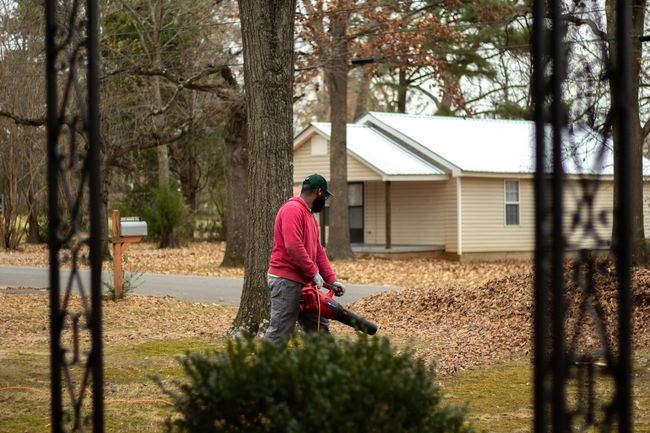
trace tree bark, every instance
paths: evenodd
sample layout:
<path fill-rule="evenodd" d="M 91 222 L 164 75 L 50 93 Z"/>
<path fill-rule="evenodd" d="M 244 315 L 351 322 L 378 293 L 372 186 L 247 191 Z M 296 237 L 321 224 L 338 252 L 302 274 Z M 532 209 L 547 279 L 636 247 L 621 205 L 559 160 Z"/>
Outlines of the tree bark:
<path fill-rule="evenodd" d="M 161 50 L 162 52 L 161 39 L 164 9 L 163 9 L 162 0 L 156 0 L 153 13 L 153 60 L 152 65 L 154 69 L 160 69 L 162 65 Z M 169 150 L 167 144 L 162 144 L 157 147 L 158 167 L 158 187 L 165 188 L 169 186 Z M 154 110 L 161 110 L 163 106 L 161 91 L 160 76 L 154 76 L 152 86 Z M 164 124 L 163 114 L 155 114 L 152 119 L 154 127 L 154 134 L 160 134 Z"/>
<path fill-rule="evenodd" d="M 632 228 L 632 243 L 633 247 L 632 256 L 633 262 L 637 264 L 647 260 L 645 242 L 643 206 L 643 174 L 642 170 L 644 134 L 640 119 L 639 92 L 641 69 L 640 58 L 641 60 L 642 43 L 639 39 L 643 32 L 644 26 L 646 0 L 634 0 L 632 5 L 634 12 L 632 20 L 632 27 L 629 32 L 632 59 L 631 72 L 631 82 L 632 94 L 630 116 L 631 131 L 630 138 L 632 157 L 632 163 L 631 172 L 626 174 L 632 178 L 631 203 L 621 203 L 617 192 L 622 173 L 618 168 L 614 170 L 614 213 L 612 239 L 612 254 L 616 248 L 619 223 L 616 210 L 622 205 L 627 205 L 631 207 L 633 221 Z M 611 62 L 616 65 L 618 54 L 617 46 L 613 39 L 616 32 L 616 0 L 606 2 L 607 24 L 607 29 L 609 37 L 609 54 Z M 616 131 L 613 135 L 614 151 L 614 168 L 619 167 L 620 155 L 620 144 Z M 615 100 L 616 89 L 614 80 L 609 79 L 611 99 Z"/>
<path fill-rule="evenodd" d="M 282 203 L 291 196 L 292 188 L 293 101 L 295 0 L 238 0 L 242 32 L 247 119 L 248 141 L 250 150 L 247 185 L 249 201 L 244 285 L 239 309 L 233 325 L 233 331 L 258 332 L 269 316 L 270 300 L 266 277 L 273 240 L 274 217 Z"/>
<path fill-rule="evenodd" d="M 406 71 L 402 68 L 400 68 L 398 74 L 398 83 L 397 94 L 397 113 L 406 113 L 407 92 L 409 83 L 408 83 L 406 75 Z"/>
<path fill-rule="evenodd" d="M 221 264 L 222 267 L 236 267 L 244 265 L 246 249 L 246 236 L 248 208 L 247 204 L 248 200 L 247 181 L 248 175 L 248 157 L 249 152 L 247 138 L 247 127 L 245 107 L 242 100 L 240 104 L 233 104 L 228 120 L 225 133 L 227 190 L 226 247 L 224 258 Z"/>
<path fill-rule="evenodd" d="M 356 92 L 357 94 L 354 114 L 353 115 L 352 121 L 356 121 L 368 111 L 368 98 L 372 76 L 372 70 L 370 66 L 366 66 L 361 68 L 360 69 Z"/>
<path fill-rule="evenodd" d="M 330 214 L 329 237 L 327 241 L 327 254 L 332 259 L 352 259 L 353 255 L 350 244 L 347 169 L 347 144 L 346 140 L 347 120 L 347 91 L 349 67 L 347 62 L 348 56 L 348 46 L 346 31 L 348 18 L 346 12 L 337 12 L 330 17 L 331 21 L 332 46 L 330 58 L 325 67 L 326 80 L 330 96 L 330 116 L 331 126 L 330 149 L 330 189 L 335 196 L 330 202 Z"/>
<path fill-rule="evenodd" d="M 29 229 L 27 242 L 31 244 L 37 244 L 42 242 L 39 231 L 38 222 L 38 204 L 35 195 L 33 182 L 35 182 L 33 178 L 29 180 L 28 195 L 28 223 Z"/>

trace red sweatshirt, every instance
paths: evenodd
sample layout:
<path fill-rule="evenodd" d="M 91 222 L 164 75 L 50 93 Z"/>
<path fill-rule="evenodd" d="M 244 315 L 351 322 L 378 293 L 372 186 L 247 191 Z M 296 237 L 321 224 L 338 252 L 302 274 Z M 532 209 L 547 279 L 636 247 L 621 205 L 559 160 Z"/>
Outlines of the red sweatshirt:
<path fill-rule="evenodd" d="M 269 274 L 304 284 L 309 283 L 318 271 L 327 283 L 335 282 L 336 278 L 325 252 L 320 242 L 319 231 L 319 224 L 306 203 L 301 197 L 292 197 L 279 210 L 276 217 L 274 227 L 274 244 L 270 260 Z"/>

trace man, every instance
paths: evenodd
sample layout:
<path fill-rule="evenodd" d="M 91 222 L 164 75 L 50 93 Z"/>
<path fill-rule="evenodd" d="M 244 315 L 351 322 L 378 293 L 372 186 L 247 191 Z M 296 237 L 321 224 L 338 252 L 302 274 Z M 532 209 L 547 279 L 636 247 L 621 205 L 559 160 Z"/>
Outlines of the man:
<path fill-rule="evenodd" d="M 274 227 L 274 244 L 270 260 L 268 275 L 268 282 L 271 293 L 271 319 L 265 337 L 269 341 L 276 343 L 286 342 L 291 336 L 297 320 L 306 332 L 315 332 L 318 328 L 318 312 L 302 312 L 299 307 L 302 287 L 312 281 L 320 290 L 326 282 L 334 288 L 336 297 L 345 293 L 345 286 L 338 281 L 320 242 L 320 233 L 319 226 L 314 214 L 322 211 L 328 198 L 333 195 L 328 191 L 326 179 L 317 173 L 307 177 L 303 182 L 300 196 L 291 198 L 279 210 L 276 216 Z M 328 333 L 328 320 L 321 316 L 320 329 Z"/>

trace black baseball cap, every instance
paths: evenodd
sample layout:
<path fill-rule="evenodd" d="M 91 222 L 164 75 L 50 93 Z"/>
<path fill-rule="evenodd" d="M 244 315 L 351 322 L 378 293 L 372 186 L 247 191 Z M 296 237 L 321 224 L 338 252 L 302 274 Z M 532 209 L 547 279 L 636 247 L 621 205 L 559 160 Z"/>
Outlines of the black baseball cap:
<path fill-rule="evenodd" d="M 306 177 L 302 185 L 307 188 L 315 190 L 320 188 L 324 191 L 327 196 L 333 196 L 333 194 L 327 190 L 327 182 L 325 178 L 319 174 L 315 173 Z"/>

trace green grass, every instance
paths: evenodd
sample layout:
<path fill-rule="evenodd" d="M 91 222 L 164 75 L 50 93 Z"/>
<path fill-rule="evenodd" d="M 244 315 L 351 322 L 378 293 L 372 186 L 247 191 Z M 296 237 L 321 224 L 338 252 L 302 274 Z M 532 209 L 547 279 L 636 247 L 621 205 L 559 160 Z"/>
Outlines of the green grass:
<path fill-rule="evenodd" d="M 225 340 L 174 340 L 125 345 L 107 345 L 105 349 L 105 374 L 106 426 L 108 432 L 158 432 L 162 430 L 162 423 L 171 412 L 170 407 L 159 403 L 139 403 L 138 400 L 153 400 L 166 398 L 152 379 L 158 374 L 165 384 L 183 375 L 176 358 L 190 351 L 204 351 L 222 347 Z M 489 432 L 529 432 L 532 418 L 532 377 L 528 359 L 521 359 L 444 377 L 439 380 L 448 402 L 463 405 L 467 403 L 471 419 L 479 429 Z M 47 346 L 22 350 L 0 350 L 0 387 L 15 386 L 30 387 L 45 392 L 23 391 L 0 391 L 0 432 L 4 433 L 49 431 L 49 354 Z M 650 432 L 650 352 L 636 355 L 634 376 L 635 432 Z"/>
<path fill-rule="evenodd" d="M 202 341 L 177 340 L 115 346 L 107 345 L 104 358 L 105 376 L 106 427 L 108 432 L 150 432 L 161 431 L 162 423 L 171 412 L 170 407 L 162 403 L 138 402 L 142 400 L 167 399 L 152 379 L 158 375 L 165 384 L 182 376 L 182 371 L 175 358 L 183 355 L 188 351 L 203 351 L 218 348 L 223 341 L 206 340 Z M 49 356 L 48 347 L 31 350 L 0 350 L 0 387 L 17 386 L 27 387 L 46 392 L 45 394 L 31 390 L 10 390 L 0 391 L 0 432 L 5 433 L 49 431 Z"/>
<path fill-rule="evenodd" d="M 482 431 L 500 433 L 531 432 L 532 412 L 532 373 L 529 359 L 518 360 L 464 372 L 451 376 L 441 378 L 440 383 L 449 402 L 461 405 L 467 404 L 471 420 Z M 650 432 L 650 354 L 637 354 L 634 370 L 634 414 L 635 432 Z"/>

